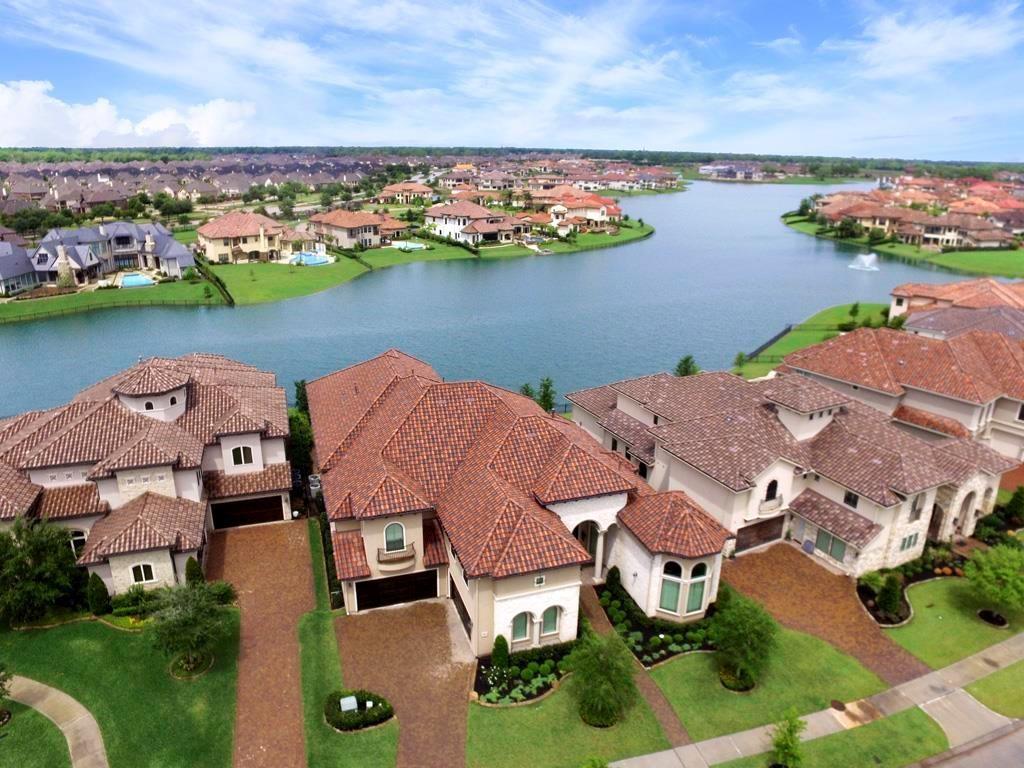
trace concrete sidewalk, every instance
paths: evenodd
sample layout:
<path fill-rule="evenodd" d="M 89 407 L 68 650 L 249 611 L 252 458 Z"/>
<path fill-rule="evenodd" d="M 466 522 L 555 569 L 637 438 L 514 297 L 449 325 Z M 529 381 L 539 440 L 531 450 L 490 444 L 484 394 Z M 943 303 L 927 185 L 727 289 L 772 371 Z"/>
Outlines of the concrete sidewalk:
<path fill-rule="evenodd" d="M 965 686 L 1024 658 L 1024 632 L 942 669 L 937 670 L 863 700 L 847 704 L 844 711 L 827 709 L 802 717 L 808 726 L 800 739 L 807 741 L 860 726 L 878 719 L 918 706 L 940 725 L 954 748 L 1007 726 L 1011 720 L 990 710 L 963 690 Z M 672 749 L 611 763 L 614 768 L 704 768 L 748 756 L 758 755 L 770 750 L 773 726 L 770 724 Z"/>
<path fill-rule="evenodd" d="M 67 740 L 73 768 L 109 768 L 101 732 L 92 714 L 76 700 L 59 690 L 30 679 L 14 675 L 11 682 L 10 695 L 11 699 L 38 711 L 56 724 Z"/>

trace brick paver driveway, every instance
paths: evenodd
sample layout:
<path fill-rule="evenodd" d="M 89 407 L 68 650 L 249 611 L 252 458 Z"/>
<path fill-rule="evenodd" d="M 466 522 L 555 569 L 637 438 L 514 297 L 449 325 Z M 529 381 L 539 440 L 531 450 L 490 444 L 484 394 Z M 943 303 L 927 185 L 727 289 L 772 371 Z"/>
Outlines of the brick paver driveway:
<path fill-rule="evenodd" d="M 783 626 L 817 636 L 855 658 L 891 685 L 896 685 L 927 673 L 929 668 L 887 637 L 861 606 L 851 578 L 828 571 L 790 544 L 780 543 L 760 552 L 740 556 L 725 563 L 722 576 L 728 584 L 763 604 Z"/>
<path fill-rule="evenodd" d="M 473 665 L 468 643 L 452 607 L 442 601 L 432 600 L 338 618 L 336 625 L 345 687 L 364 688 L 383 694 L 393 705 L 400 724 L 397 768 L 447 768 L 464 765 L 468 703 Z"/>
<path fill-rule="evenodd" d="M 241 611 L 241 630 L 233 765 L 237 768 L 299 768 L 306 764 L 301 694 L 297 625 L 300 617 L 314 607 L 306 520 L 231 529 L 215 533 L 211 538 L 207 570 L 209 578 L 227 580 L 236 587 Z"/>

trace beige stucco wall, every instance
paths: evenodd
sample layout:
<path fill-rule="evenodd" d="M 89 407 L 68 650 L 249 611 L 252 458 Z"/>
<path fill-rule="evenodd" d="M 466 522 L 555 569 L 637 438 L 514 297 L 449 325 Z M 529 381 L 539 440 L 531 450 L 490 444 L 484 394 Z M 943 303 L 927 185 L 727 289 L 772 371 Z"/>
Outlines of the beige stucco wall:
<path fill-rule="evenodd" d="M 245 434 L 229 435 L 222 436 L 219 440 L 221 448 L 221 464 L 223 472 L 227 475 L 261 471 L 264 469 L 264 460 L 262 452 L 262 442 L 258 433 L 249 433 Z M 232 460 L 232 450 L 237 447 L 248 447 L 252 450 L 252 464 L 235 465 Z"/>
<path fill-rule="evenodd" d="M 127 591 L 133 584 L 131 569 L 134 565 L 145 563 L 151 564 L 155 581 L 144 585 L 148 589 L 163 586 L 174 586 L 177 582 L 171 555 L 169 550 L 164 549 L 140 553 L 112 556 L 109 561 L 111 583 L 107 586 L 113 595 Z M 181 574 L 182 580 L 185 574 Z"/>
<path fill-rule="evenodd" d="M 744 511 L 750 502 L 747 496 L 735 493 L 711 478 L 672 456 L 658 445 L 655 452 L 655 463 L 650 479 L 651 484 L 657 491 L 674 490 L 683 490 L 689 495 L 705 510 L 731 531 L 735 531 L 742 521 Z"/>
<path fill-rule="evenodd" d="M 61 487 L 71 485 L 78 485 L 85 482 L 93 466 L 89 464 L 78 464 L 56 467 L 33 469 L 29 470 L 28 474 L 32 483 L 46 487 Z"/>
<path fill-rule="evenodd" d="M 916 389 L 907 388 L 902 403 L 908 406 L 920 409 L 935 414 L 955 419 L 972 431 L 979 429 L 983 406 L 957 400 L 937 394 Z"/>
<path fill-rule="evenodd" d="M 148 491 L 175 498 L 176 492 L 173 471 L 170 466 L 161 466 L 142 469 L 123 470 L 116 473 L 118 497 L 122 505 Z"/>
<path fill-rule="evenodd" d="M 399 575 L 424 570 L 423 557 L 424 553 L 423 516 L 420 512 L 361 520 L 360 528 L 368 565 L 371 572 L 371 578 L 375 578 Z M 395 563 L 377 563 L 378 548 L 385 548 L 385 528 L 392 523 L 402 524 L 405 530 L 405 542 L 407 549 L 411 544 L 415 549 L 415 558 Z"/>

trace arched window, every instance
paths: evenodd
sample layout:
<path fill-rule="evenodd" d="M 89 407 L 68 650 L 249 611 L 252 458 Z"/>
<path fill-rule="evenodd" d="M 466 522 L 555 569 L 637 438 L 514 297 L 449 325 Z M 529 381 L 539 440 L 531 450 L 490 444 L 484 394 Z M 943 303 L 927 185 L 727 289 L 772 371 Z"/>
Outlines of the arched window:
<path fill-rule="evenodd" d="M 232 449 L 232 463 L 237 466 L 239 465 L 252 464 L 253 462 L 252 448 L 249 446 L 237 446 Z"/>
<path fill-rule="evenodd" d="M 384 532 L 385 538 L 385 552 L 397 552 L 405 549 L 405 531 L 404 526 L 400 523 L 394 522 L 387 525 Z"/>
<path fill-rule="evenodd" d="M 171 396 L 169 402 L 171 406 L 173 406 L 177 404 L 177 399 L 175 396 Z"/>
<path fill-rule="evenodd" d="M 150 411 L 154 409 L 154 405 L 152 401 L 146 401 L 144 407 L 146 411 Z"/>
<path fill-rule="evenodd" d="M 663 568 L 663 574 L 660 593 L 659 608 L 667 612 L 678 613 L 681 585 L 682 568 L 678 563 L 669 561 Z"/>
<path fill-rule="evenodd" d="M 768 483 L 765 496 L 765 501 L 771 501 L 776 499 L 778 490 L 778 481 L 773 479 Z"/>
<path fill-rule="evenodd" d="M 698 612 L 704 609 L 704 603 L 705 589 L 708 572 L 706 563 L 698 563 L 691 571 L 691 580 L 688 587 L 686 611 L 687 614 Z"/>
<path fill-rule="evenodd" d="M 133 582 L 137 584 L 149 583 L 155 581 L 152 565 L 148 563 L 134 565 L 131 570 Z"/>
<path fill-rule="evenodd" d="M 530 613 L 524 612 L 514 616 L 512 623 L 512 642 L 527 640 L 530 634 Z"/>
<path fill-rule="evenodd" d="M 560 607 L 556 606 L 551 606 L 545 610 L 542 616 L 541 636 L 557 634 L 559 630 Z"/>

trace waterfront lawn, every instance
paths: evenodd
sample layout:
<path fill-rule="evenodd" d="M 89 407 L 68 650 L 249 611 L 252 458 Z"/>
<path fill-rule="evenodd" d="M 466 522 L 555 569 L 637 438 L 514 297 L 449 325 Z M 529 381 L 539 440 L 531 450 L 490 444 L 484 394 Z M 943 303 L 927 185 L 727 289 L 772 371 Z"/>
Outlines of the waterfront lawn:
<path fill-rule="evenodd" d="M 179 229 L 174 231 L 173 234 L 174 239 L 183 244 L 189 245 L 197 241 L 197 232 L 195 228 L 189 228 L 185 229 Z"/>
<path fill-rule="evenodd" d="M 0 634 L 0 656 L 6 660 L 10 671 L 65 691 L 90 711 L 100 725 L 111 768 L 129 768 L 142 764 L 171 768 L 201 765 L 213 768 L 230 768 L 232 758 L 239 632 L 239 613 L 231 608 L 227 632 L 214 650 L 215 662 L 209 672 L 192 681 L 176 680 L 170 676 L 168 659 L 155 648 L 152 638 L 144 633 L 131 633 L 114 629 L 100 622 L 78 622 L 45 630 L 7 631 Z M 0 742 L 0 756 L 5 752 L 7 742 Z"/>
<path fill-rule="evenodd" d="M 1010 629 L 998 629 L 981 620 L 977 615 L 978 610 L 991 606 L 977 597 L 968 581 L 962 578 L 950 577 L 910 585 L 906 593 L 914 611 L 914 616 L 906 626 L 885 630 L 890 637 L 933 669 L 939 669 L 984 649 L 1009 637 L 1024 628 L 1024 611 L 1003 613 L 1010 622 Z"/>
<path fill-rule="evenodd" d="M 919 708 L 913 708 L 892 716 L 875 721 L 866 725 L 806 742 L 803 747 L 803 768 L 861 768 L 866 765 L 875 768 L 900 768 L 944 751 L 948 748 L 948 742 L 940 726 Z M 724 763 L 719 768 L 762 768 L 769 762 L 767 753 Z"/>
<path fill-rule="evenodd" d="M 39 317 L 123 306 L 168 305 L 219 305 L 224 303 L 222 296 L 207 280 L 200 280 L 195 282 L 179 281 L 157 284 L 153 286 L 125 289 L 92 290 L 68 295 L 26 300 L 14 300 L 0 303 L 0 323 L 10 320 L 33 319 Z M 204 295 L 207 285 L 210 289 L 210 297 Z"/>
<path fill-rule="evenodd" d="M 654 227 L 648 224 L 641 225 L 634 221 L 630 221 L 621 226 L 617 235 L 602 233 L 582 233 L 578 235 L 575 243 L 558 241 L 553 241 L 543 244 L 542 247 L 557 253 L 567 253 L 600 248 L 611 247 L 623 244 L 647 237 L 653 233 Z"/>
<path fill-rule="evenodd" d="M 983 704 L 997 712 L 1011 718 L 1024 718 L 1024 660 L 1011 665 L 967 686 L 966 690 Z"/>
<path fill-rule="evenodd" d="M 39 712 L 15 702 L 9 702 L 3 705 L 12 712 L 12 720 L 0 732 L 2 739 L 0 743 L 0 768 L 63 768 L 71 765 L 66 739 L 56 725 Z"/>
<path fill-rule="evenodd" d="M 475 255 L 469 251 L 458 246 L 428 241 L 415 240 L 411 242 L 419 242 L 429 246 L 427 250 L 406 251 L 396 248 L 388 247 L 370 250 L 361 254 L 361 258 L 375 268 L 381 268 L 417 262 L 474 259 Z"/>
<path fill-rule="evenodd" d="M 342 675 L 334 623 L 336 613 L 331 611 L 323 557 L 323 545 L 317 520 L 311 519 L 308 524 L 311 560 L 317 609 L 303 616 L 299 624 L 301 683 L 308 768 L 394 768 L 397 753 L 398 723 L 394 720 L 380 727 L 352 733 L 340 733 L 325 723 L 323 709 L 326 696 L 341 685 Z"/>
<path fill-rule="evenodd" d="M 801 715 L 827 708 L 832 700 L 847 702 L 869 696 L 885 689 L 885 684 L 857 661 L 815 637 L 791 630 L 780 628 L 777 645 L 763 678 L 751 693 L 739 694 L 729 691 L 720 683 L 714 653 L 696 653 L 680 656 L 652 670 L 651 675 L 664 693 L 695 742 L 777 721 L 792 707 Z"/>
<path fill-rule="evenodd" d="M 222 279 L 238 305 L 254 304 L 282 300 L 315 293 L 349 281 L 366 272 L 366 268 L 352 259 L 339 256 L 336 262 L 320 266 L 297 266 L 285 263 L 247 263 L 210 265 L 213 272 Z"/>
<path fill-rule="evenodd" d="M 597 729 L 584 724 L 577 713 L 574 701 L 564 689 L 559 689 L 538 703 L 525 706 L 494 708 L 471 703 L 469 708 L 466 759 L 467 768 L 578 768 L 587 758 L 596 757 L 609 761 L 669 749 L 670 745 L 644 699 L 640 697 L 623 722 L 606 729 Z"/>

